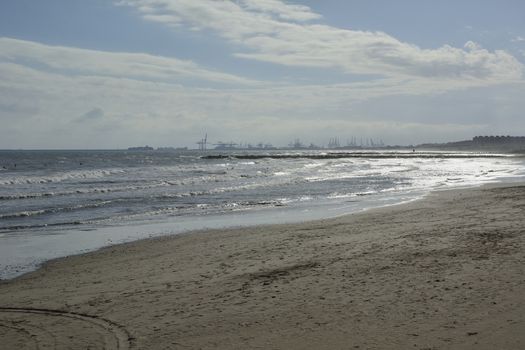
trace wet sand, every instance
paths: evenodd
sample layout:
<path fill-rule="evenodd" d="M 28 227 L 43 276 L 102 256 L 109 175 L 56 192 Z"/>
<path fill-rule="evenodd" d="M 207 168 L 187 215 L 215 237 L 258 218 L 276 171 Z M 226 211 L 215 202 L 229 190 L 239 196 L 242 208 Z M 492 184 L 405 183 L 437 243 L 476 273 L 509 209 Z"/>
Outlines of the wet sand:
<path fill-rule="evenodd" d="M 148 240 L 106 248 L 96 252 L 52 261 L 37 271 L 0 284 L 0 349 L 58 348 L 131 349 L 525 349 L 525 184 L 513 184 L 435 193 L 422 200 L 333 219 L 290 225 L 272 225 L 230 230 L 216 230 Z"/>

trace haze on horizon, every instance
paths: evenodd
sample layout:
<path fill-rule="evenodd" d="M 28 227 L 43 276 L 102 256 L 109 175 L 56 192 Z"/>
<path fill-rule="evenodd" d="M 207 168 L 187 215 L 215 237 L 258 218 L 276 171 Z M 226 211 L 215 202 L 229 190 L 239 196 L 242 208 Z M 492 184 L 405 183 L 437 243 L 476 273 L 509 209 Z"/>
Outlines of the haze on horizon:
<path fill-rule="evenodd" d="M 193 146 L 206 133 L 215 141 L 268 142 L 283 146 L 296 138 L 325 145 L 332 136 L 344 140 L 353 137 L 381 139 L 388 144 L 412 144 L 469 139 L 477 135 L 525 135 L 525 2 L 513 0 L 420 1 L 354 0 L 350 1 L 212 0 L 5 0 L 0 3 L 0 149 L 87 148 L 118 148 L 148 144 L 152 146 Z"/>

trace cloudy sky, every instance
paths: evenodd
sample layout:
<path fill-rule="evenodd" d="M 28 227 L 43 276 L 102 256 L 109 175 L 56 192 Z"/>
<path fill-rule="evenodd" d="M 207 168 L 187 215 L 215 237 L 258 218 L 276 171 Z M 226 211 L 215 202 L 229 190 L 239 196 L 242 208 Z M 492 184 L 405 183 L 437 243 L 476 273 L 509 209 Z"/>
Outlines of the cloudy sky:
<path fill-rule="evenodd" d="M 355 137 L 382 139 L 388 144 L 412 144 L 467 139 L 475 135 L 496 134 L 525 135 L 525 2 L 521 0 L 398 0 L 89 0 L 1 0 L 0 5 L 0 148 L 122 148 L 138 145 L 196 147 L 195 142 L 207 132 L 211 141 L 266 142 L 285 146 L 294 138 L 325 145 L 332 136 L 343 141 Z"/>

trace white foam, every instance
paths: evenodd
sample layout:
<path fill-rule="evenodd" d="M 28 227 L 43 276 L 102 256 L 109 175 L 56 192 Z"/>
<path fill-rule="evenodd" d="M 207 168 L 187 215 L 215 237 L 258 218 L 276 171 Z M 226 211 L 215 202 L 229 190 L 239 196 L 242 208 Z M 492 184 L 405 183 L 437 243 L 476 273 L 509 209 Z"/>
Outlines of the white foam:
<path fill-rule="evenodd" d="M 96 179 L 124 173 L 125 169 L 97 169 L 93 170 L 85 170 L 71 171 L 63 173 L 57 173 L 52 175 L 38 176 L 29 176 L 25 175 L 13 177 L 0 178 L 0 185 L 29 184 L 38 184 L 62 182 L 70 180 L 89 179 Z"/>

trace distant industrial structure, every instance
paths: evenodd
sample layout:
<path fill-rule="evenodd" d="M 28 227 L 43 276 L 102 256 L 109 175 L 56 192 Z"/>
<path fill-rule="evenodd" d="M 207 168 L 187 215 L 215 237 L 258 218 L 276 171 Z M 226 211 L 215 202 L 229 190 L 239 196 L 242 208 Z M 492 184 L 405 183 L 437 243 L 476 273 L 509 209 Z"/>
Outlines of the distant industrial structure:
<path fill-rule="evenodd" d="M 237 149 L 238 144 L 232 141 L 228 142 L 225 142 L 219 141 L 215 144 L 212 145 L 214 145 L 216 150 L 228 150 Z"/>
<path fill-rule="evenodd" d="M 131 151 L 153 151 L 154 149 L 154 148 L 147 145 L 146 146 L 130 147 L 126 150 Z"/>
<path fill-rule="evenodd" d="M 505 136 L 477 136 L 472 139 L 472 143 L 479 145 L 525 145 L 525 137 Z"/>
<path fill-rule="evenodd" d="M 470 150 L 495 151 L 510 152 L 517 151 L 521 152 L 525 151 L 525 137 L 521 136 L 477 136 L 472 138 L 472 140 L 467 140 L 454 142 L 431 144 L 423 144 L 418 146 L 418 148 L 432 148 L 447 149 Z"/>
<path fill-rule="evenodd" d="M 346 144 L 342 145 L 339 137 L 333 137 L 329 139 L 327 144 L 319 146 L 313 143 L 305 144 L 298 137 L 292 141 L 285 147 L 274 147 L 271 143 L 260 142 L 253 144 L 245 142 L 241 142 L 237 143 L 232 141 L 226 142 L 221 141 L 211 144 L 206 133 L 204 137 L 196 143 L 199 151 L 209 151 L 208 145 L 214 146 L 211 150 L 221 151 L 242 150 L 320 150 L 324 149 L 335 150 L 389 149 L 433 149 L 454 150 L 477 151 L 500 152 L 525 152 L 525 136 L 477 136 L 469 140 L 444 143 L 433 143 L 421 144 L 414 146 L 393 146 L 385 145 L 382 139 L 377 140 L 372 138 L 352 137 L 346 140 Z M 160 147 L 156 149 L 146 145 L 147 146 L 129 147 L 127 151 L 188 151 L 188 147 Z"/>
<path fill-rule="evenodd" d="M 302 149 L 351 149 L 374 148 L 386 147 L 382 140 L 376 140 L 372 138 L 360 138 L 358 143 L 358 138 L 354 136 L 346 140 L 346 145 L 342 145 L 338 137 L 329 138 L 328 144 L 320 146 L 313 143 L 305 144 L 298 137 L 289 143 L 284 147 L 275 147 L 270 143 L 260 142 L 254 145 L 250 143 L 229 141 L 229 142 L 218 141 L 212 144 L 208 142 L 208 136 L 206 133 L 204 137 L 196 143 L 198 146 L 198 150 L 203 151 L 209 150 L 208 145 L 214 146 L 212 150 L 256 150 L 293 149 L 301 150 Z"/>
<path fill-rule="evenodd" d="M 199 147 L 199 150 L 203 151 L 207 150 L 207 133 L 206 133 L 204 138 L 198 141 L 197 143 Z"/>

